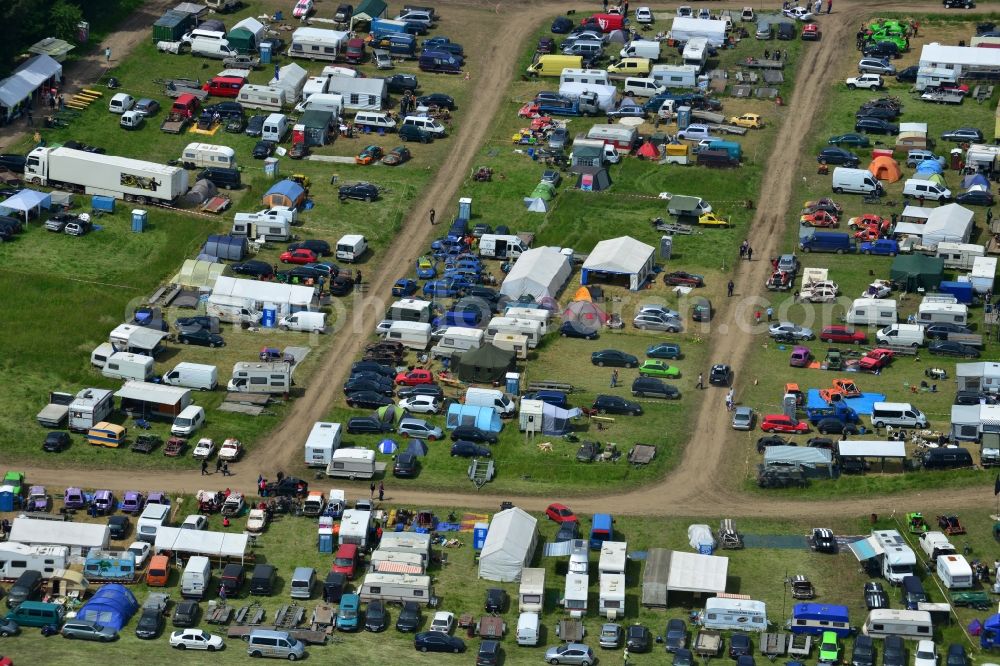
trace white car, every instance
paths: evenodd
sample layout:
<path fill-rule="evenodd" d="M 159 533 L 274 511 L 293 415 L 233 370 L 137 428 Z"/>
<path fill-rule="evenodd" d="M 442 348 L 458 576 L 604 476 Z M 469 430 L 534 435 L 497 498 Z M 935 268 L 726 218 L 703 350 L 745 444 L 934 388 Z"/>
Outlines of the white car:
<path fill-rule="evenodd" d="M 169 644 L 173 647 L 180 649 L 201 649 L 211 651 L 216 651 L 224 648 L 224 643 L 222 637 L 217 635 L 211 634 L 201 629 L 195 628 L 189 628 L 172 632 L 169 639 Z"/>
<path fill-rule="evenodd" d="M 741 15 L 741 21 L 746 22 L 755 22 L 755 14 L 753 8 L 750 6 L 746 6 L 742 8 Z"/>
<path fill-rule="evenodd" d="M 848 88 L 852 90 L 859 88 L 872 89 L 881 89 L 884 85 L 881 75 L 872 73 L 866 73 L 855 77 L 847 78 L 845 82 Z"/>
<path fill-rule="evenodd" d="M 783 13 L 787 17 L 806 22 L 813 20 L 814 16 L 806 7 L 796 6 L 782 11 Z"/>
<path fill-rule="evenodd" d="M 418 394 L 404 399 L 399 402 L 399 407 L 408 411 L 415 413 L 422 413 L 435 414 L 439 412 L 441 408 L 441 400 L 435 396 Z"/>
<path fill-rule="evenodd" d="M 292 12 L 293 16 L 297 18 L 304 18 L 309 16 L 312 12 L 314 8 L 313 0 L 299 0 L 296 4 Z"/>
<path fill-rule="evenodd" d="M 193 457 L 199 459 L 208 459 L 214 451 L 214 441 L 209 438 L 200 438 L 192 453 Z"/>
<path fill-rule="evenodd" d="M 806 285 L 806 288 L 814 290 L 821 289 L 827 289 L 832 290 L 835 294 L 839 292 L 839 286 L 836 282 L 828 280 L 821 280 Z"/>
<path fill-rule="evenodd" d="M 815 287 L 803 294 L 803 299 L 813 303 L 826 303 L 835 301 L 837 297 L 837 291 L 832 289 L 823 287 Z"/>
<path fill-rule="evenodd" d="M 207 528 L 207 517 L 199 514 L 193 514 L 186 517 L 182 524 L 180 525 L 180 529 L 203 530 Z"/>
<path fill-rule="evenodd" d="M 649 7 L 644 6 L 642 7 L 638 7 L 635 11 L 635 18 L 637 23 L 644 24 L 652 24 L 655 20 L 653 13 Z"/>
<path fill-rule="evenodd" d="M 454 615 L 452 612 L 440 611 L 435 613 L 429 628 L 429 631 L 450 634 L 454 624 Z"/>
<path fill-rule="evenodd" d="M 892 285 L 890 281 L 884 280 L 874 280 L 860 296 L 862 298 L 875 298 L 880 299 L 888 297 L 892 291 Z"/>
<path fill-rule="evenodd" d="M 914 666 L 937 666 L 937 661 L 936 647 L 933 640 L 919 640 L 914 659 Z"/>
<path fill-rule="evenodd" d="M 675 11 L 677 17 L 686 18 L 690 18 L 694 16 L 693 10 L 691 6 L 684 5 L 677 7 L 676 12 Z"/>
<path fill-rule="evenodd" d="M 225 461 L 234 461 L 238 459 L 242 453 L 243 449 L 240 440 L 233 438 L 227 438 L 224 442 L 219 451 L 219 458 Z"/>
<path fill-rule="evenodd" d="M 136 569 L 141 568 L 145 563 L 151 552 L 151 544 L 137 541 L 130 544 L 128 547 L 127 551 L 133 553 L 135 560 L 135 565 Z"/>
<path fill-rule="evenodd" d="M 248 515 L 246 527 L 246 532 L 257 533 L 262 532 L 266 526 L 267 520 L 266 511 L 259 509 L 252 509 Z"/>

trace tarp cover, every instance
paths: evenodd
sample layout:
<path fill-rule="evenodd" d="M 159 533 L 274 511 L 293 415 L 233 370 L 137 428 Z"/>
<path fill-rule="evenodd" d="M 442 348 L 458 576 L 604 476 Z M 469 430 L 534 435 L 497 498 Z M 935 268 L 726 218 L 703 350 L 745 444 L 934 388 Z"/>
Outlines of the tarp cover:
<path fill-rule="evenodd" d="M 838 441 L 839 456 L 844 457 L 863 457 L 906 458 L 905 442 L 899 441 L 853 440 Z"/>
<path fill-rule="evenodd" d="M 688 531 L 689 545 L 696 550 L 704 546 L 711 548 L 715 548 L 715 540 L 712 534 L 712 529 L 707 525 L 701 524 L 689 525 Z"/>
<path fill-rule="evenodd" d="M 881 544 L 875 536 L 870 537 L 848 544 L 848 547 L 859 561 L 865 561 L 881 555 L 885 552 Z"/>
<path fill-rule="evenodd" d="M 522 568 L 529 565 L 535 552 L 538 537 L 537 528 L 537 519 L 519 508 L 515 507 L 497 513 L 492 518 L 480 556 L 479 565 L 479 578 L 502 582 L 520 581 Z"/>
<path fill-rule="evenodd" d="M 196 288 L 211 289 L 219 276 L 232 274 L 228 265 L 212 261 L 187 259 L 183 262 L 180 272 L 173 277 L 171 282 L 177 285 Z"/>
<path fill-rule="evenodd" d="M 147 382 L 137 381 L 127 381 L 119 390 L 114 393 L 115 397 L 161 405 L 176 405 L 188 399 L 191 393 L 191 389 Z"/>
<path fill-rule="evenodd" d="M 544 297 L 554 298 L 565 285 L 571 274 L 569 258 L 554 247 L 541 247 L 528 250 L 519 257 L 501 285 L 500 293 L 514 300 L 526 294 L 538 300 Z"/>
<path fill-rule="evenodd" d="M 893 261 L 890 271 L 890 278 L 894 281 L 904 283 L 906 291 L 915 292 L 918 288 L 933 289 L 940 283 L 944 265 L 944 259 L 917 254 L 911 255 L 898 255 Z M 926 235 L 924 239 L 926 243 Z"/>
<path fill-rule="evenodd" d="M 668 590 L 710 594 L 719 594 L 725 592 L 728 572 L 728 558 L 724 557 L 679 551 L 672 551 L 670 557 L 669 571 L 667 583 Z M 649 566 L 647 561 L 647 570 Z"/>
<path fill-rule="evenodd" d="M 72 548 L 106 548 L 110 538 L 110 529 L 107 524 L 97 524 L 78 522 L 66 522 L 54 523 L 49 520 L 42 520 L 21 516 L 13 518 L 11 531 L 8 540 L 29 545 L 60 545 Z"/>
<path fill-rule="evenodd" d="M 157 529 L 154 547 L 154 552 L 159 553 L 166 551 L 170 552 L 219 558 L 243 558 L 247 550 L 248 538 L 247 533 L 227 533 L 204 530 L 196 530 L 166 527 L 161 527 Z"/>
<path fill-rule="evenodd" d="M 775 446 L 765 448 L 764 464 L 768 465 L 773 464 L 796 464 L 808 466 L 829 466 L 832 462 L 832 456 L 830 451 L 824 449 L 809 447 L 783 446 Z"/>

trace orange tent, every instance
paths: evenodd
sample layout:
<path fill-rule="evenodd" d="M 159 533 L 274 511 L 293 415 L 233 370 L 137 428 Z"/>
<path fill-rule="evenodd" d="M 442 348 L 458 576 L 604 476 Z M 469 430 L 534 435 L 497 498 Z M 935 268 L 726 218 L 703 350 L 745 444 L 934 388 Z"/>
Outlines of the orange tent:
<path fill-rule="evenodd" d="M 589 290 L 586 286 L 582 286 L 575 292 L 573 300 L 576 301 L 592 301 L 592 297 Z"/>
<path fill-rule="evenodd" d="M 647 140 L 637 151 L 637 156 L 648 159 L 655 159 L 659 158 L 659 151 L 654 144 Z"/>
<path fill-rule="evenodd" d="M 896 182 L 902 178 L 901 171 L 897 162 L 889 156 L 878 156 L 871 161 L 868 169 L 877 179 L 892 183 Z"/>

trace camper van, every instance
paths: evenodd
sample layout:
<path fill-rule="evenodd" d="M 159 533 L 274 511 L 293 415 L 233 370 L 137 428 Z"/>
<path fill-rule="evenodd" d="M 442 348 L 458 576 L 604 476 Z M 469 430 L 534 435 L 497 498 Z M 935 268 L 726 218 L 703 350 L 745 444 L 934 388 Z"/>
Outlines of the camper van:
<path fill-rule="evenodd" d="M 291 365 L 286 362 L 237 362 L 233 368 L 232 377 L 227 386 L 227 390 L 231 391 L 253 393 L 286 394 L 290 391 L 292 384 L 292 372 Z"/>
<path fill-rule="evenodd" d="M 329 422 L 315 422 L 304 445 L 304 454 L 305 464 L 310 467 L 326 467 L 331 461 L 333 456 L 341 442 L 341 424 Z"/>
<path fill-rule="evenodd" d="M 605 541 L 601 547 L 598 568 L 600 574 L 616 574 L 625 572 L 627 544 L 627 542 Z"/>
<path fill-rule="evenodd" d="M 601 573 L 599 580 L 599 614 L 611 621 L 618 620 L 624 616 L 625 606 L 625 573 Z"/>
<path fill-rule="evenodd" d="M 959 554 L 950 554 L 937 557 L 936 568 L 937 574 L 945 588 L 952 589 L 971 588 L 973 584 L 973 575 L 971 567 L 965 557 Z"/>
<path fill-rule="evenodd" d="M 952 323 L 964 326 L 968 324 L 968 306 L 961 303 L 925 302 L 920 303 L 918 309 L 917 320 L 919 324 L 925 325 L 937 323 Z"/>
<path fill-rule="evenodd" d="M 398 342 L 405 347 L 425 352 L 431 340 L 432 326 L 428 323 L 409 321 L 393 321 L 386 335 L 386 341 Z"/>
<path fill-rule="evenodd" d="M 533 320 L 542 323 L 541 334 L 544 335 L 548 333 L 548 322 L 552 315 L 551 311 L 545 309 L 516 306 L 514 307 L 509 307 L 504 314 L 507 317 L 518 319 Z"/>
<path fill-rule="evenodd" d="M 900 584 L 905 577 L 913 574 L 916 563 L 916 555 L 897 530 L 877 530 L 872 532 L 871 536 L 861 541 L 850 544 L 850 548 L 859 558 L 878 559 L 881 575 L 892 584 Z"/>
<path fill-rule="evenodd" d="M 607 70 L 591 69 L 580 69 L 569 68 L 562 70 L 560 76 L 560 85 L 567 83 L 574 83 L 605 86 L 614 84 L 609 83 L 609 78 Z"/>
<path fill-rule="evenodd" d="M 78 392 L 68 408 L 68 426 L 71 431 L 78 432 L 86 432 L 95 425 L 103 421 L 113 411 L 113 393 L 109 390 L 93 388 L 87 388 Z"/>
<path fill-rule="evenodd" d="M 311 110 L 328 111 L 339 117 L 344 105 L 343 96 L 338 94 L 313 94 L 303 101 L 297 104 L 294 108 L 295 112 L 301 114 Z"/>
<path fill-rule="evenodd" d="M 185 147 L 179 160 L 185 169 L 192 169 L 206 167 L 236 168 L 236 152 L 232 147 L 201 143 L 190 143 Z"/>
<path fill-rule="evenodd" d="M 209 589 L 211 580 L 211 564 L 207 556 L 191 556 L 188 561 L 182 574 L 180 584 L 181 597 L 199 599 L 204 597 Z"/>
<path fill-rule="evenodd" d="M 518 608 L 520 612 L 542 613 L 544 609 L 545 581 L 545 568 L 522 568 L 518 597 Z"/>
<path fill-rule="evenodd" d="M 510 317 L 493 317 L 486 328 L 485 337 L 486 341 L 492 341 L 495 336 L 505 333 L 510 334 L 518 334 L 526 336 L 529 348 L 536 348 L 542 335 L 542 325 L 539 321 L 524 319 L 518 319 Z"/>
<path fill-rule="evenodd" d="M 170 512 L 170 506 L 163 504 L 147 504 L 137 521 L 136 526 L 136 539 L 149 543 L 154 543 L 159 528 L 166 525 Z"/>
<path fill-rule="evenodd" d="M 897 306 L 897 301 L 889 299 L 859 298 L 854 300 L 847 312 L 845 320 L 848 324 L 861 325 L 875 325 L 884 326 L 893 324 L 898 321 Z"/>
<path fill-rule="evenodd" d="M 916 324 L 906 324 L 892 323 L 878 331 L 875 336 L 879 343 L 893 346 L 917 348 L 924 344 L 924 339 L 923 326 Z"/>
<path fill-rule="evenodd" d="M 516 411 L 516 404 L 505 394 L 501 391 L 496 389 L 477 388 L 473 387 L 466 390 L 465 404 L 470 406 L 487 407 L 492 407 L 502 417 L 509 417 L 514 415 Z"/>
<path fill-rule="evenodd" d="M 582 618 L 586 616 L 588 604 L 588 592 L 589 580 L 587 574 L 571 573 L 567 573 L 565 581 L 564 594 L 562 601 L 562 605 L 572 618 Z"/>
<path fill-rule="evenodd" d="M 944 259 L 944 268 L 971 270 L 976 258 L 985 256 L 985 246 L 965 243 L 941 242 L 936 245 L 936 257 Z"/>
<path fill-rule="evenodd" d="M 170 385 L 201 390 L 214 390 L 218 383 L 218 372 L 216 366 L 186 362 L 181 362 L 162 377 L 162 383 Z"/>
<path fill-rule="evenodd" d="M 809 603 L 794 604 L 791 625 L 791 632 L 799 634 L 810 634 L 818 636 L 827 631 L 832 631 L 842 638 L 849 636 L 852 631 L 849 620 L 849 612 L 847 606 Z"/>
<path fill-rule="evenodd" d="M 431 303 L 427 301 L 415 299 L 401 299 L 392 303 L 387 313 L 386 318 L 392 321 L 401 321 L 428 323 L 432 320 Z"/>
<path fill-rule="evenodd" d="M 881 428 L 888 426 L 910 428 L 928 428 L 928 421 L 925 415 L 910 403 L 875 402 L 872 407 L 871 420 L 874 427 Z"/>
<path fill-rule="evenodd" d="M 336 247 L 336 259 L 349 263 L 357 262 L 366 253 L 368 246 L 365 235 L 355 234 L 343 235 L 337 242 Z"/>
<path fill-rule="evenodd" d="M 375 456 L 374 451 L 362 448 L 344 448 L 334 450 L 326 467 L 326 476 L 346 478 L 353 480 L 358 478 L 365 479 L 373 478 L 375 474 Z"/>
<path fill-rule="evenodd" d="M 479 254 L 484 257 L 500 259 L 507 258 L 516 258 L 529 249 L 527 244 L 519 237 L 515 235 L 507 235 L 485 234 L 480 238 L 479 245 Z"/>
<path fill-rule="evenodd" d="M 373 600 L 400 603 L 410 601 L 425 605 L 429 603 L 433 595 L 430 577 L 425 575 L 419 576 L 373 573 L 368 573 L 363 580 L 360 591 L 362 601 L 369 602 Z"/>
<path fill-rule="evenodd" d="M 957 552 L 954 546 L 950 542 L 945 534 L 939 531 L 930 531 L 919 535 L 919 541 L 921 549 L 930 560 L 935 561 L 940 556 L 948 554 L 954 554 Z"/>
<path fill-rule="evenodd" d="M 41 573 L 44 578 L 50 578 L 57 570 L 67 568 L 70 555 L 69 548 L 64 546 L 32 546 L 10 541 L 0 543 L 0 578 L 7 579 L 17 579 L 26 571 L 36 571 Z"/>
<path fill-rule="evenodd" d="M 882 639 L 890 635 L 897 635 L 903 638 L 912 640 L 929 639 L 933 638 L 933 626 L 930 613 L 926 611 L 887 609 L 876 609 L 871 611 L 862 628 L 863 633 L 874 638 Z"/>
<path fill-rule="evenodd" d="M 432 358 L 443 358 L 450 357 L 455 354 L 479 348 L 482 344 L 484 332 L 478 329 L 456 326 L 447 328 L 437 344 L 431 350 Z"/>
<path fill-rule="evenodd" d="M 153 369 L 154 359 L 149 356 L 124 352 L 116 352 L 110 356 L 102 369 L 102 375 L 115 379 L 146 381 L 153 377 Z"/>
<path fill-rule="evenodd" d="M 700 615 L 702 626 L 707 629 L 724 630 L 751 631 L 761 632 L 766 631 L 768 624 L 766 613 L 766 606 L 764 602 L 748 599 L 741 599 L 714 597 L 706 600 L 704 609 Z"/>

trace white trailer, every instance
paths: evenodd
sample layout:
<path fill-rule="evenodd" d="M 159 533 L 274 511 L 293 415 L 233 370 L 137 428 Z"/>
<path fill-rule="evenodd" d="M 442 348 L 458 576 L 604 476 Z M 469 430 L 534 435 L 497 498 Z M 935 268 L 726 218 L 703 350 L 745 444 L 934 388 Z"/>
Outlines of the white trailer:
<path fill-rule="evenodd" d="M 374 600 L 399 603 L 411 601 L 426 605 L 430 602 L 432 595 L 431 577 L 425 575 L 417 576 L 392 574 L 370 573 L 365 576 L 360 589 L 360 597 L 362 601 L 367 602 Z"/>
<path fill-rule="evenodd" d="M 518 607 L 520 612 L 542 613 L 544 608 L 544 588 L 546 571 L 542 568 L 522 568 L 518 597 Z"/>
<path fill-rule="evenodd" d="M 291 222 L 284 218 L 258 213 L 236 213 L 230 233 L 237 236 L 245 236 L 249 239 L 260 241 L 285 242 L 292 239 Z"/>
<path fill-rule="evenodd" d="M 553 312 L 542 308 L 533 308 L 516 306 L 508 308 L 505 312 L 505 316 L 515 318 L 539 321 L 542 325 L 541 333 L 544 335 L 548 333 L 548 324 Z"/>
<path fill-rule="evenodd" d="M 708 50 L 708 39 L 703 37 L 696 37 L 689 40 L 684 47 L 682 54 L 683 64 L 693 66 L 697 68 L 699 72 L 704 68 L 707 62 Z"/>
<path fill-rule="evenodd" d="M 992 292 L 997 269 L 997 257 L 987 257 L 983 256 L 974 258 L 972 269 L 969 275 L 969 279 L 975 292 L 981 294 L 985 294 L 988 290 Z"/>
<path fill-rule="evenodd" d="M 23 178 L 31 184 L 112 197 L 142 204 L 151 200 L 171 202 L 188 191 L 188 173 L 180 167 L 174 167 L 133 159 L 93 153 L 61 147 L 56 148 L 38 147 L 29 153 Z"/>
<path fill-rule="evenodd" d="M 600 575 L 599 608 L 599 615 L 613 621 L 623 617 L 625 608 L 625 573 L 601 573 Z"/>
<path fill-rule="evenodd" d="M 369 479 L 375 476 L 375 452 L 369 449 L 348 447 L 334 450 L 326 466 L 326 476 L 353 479 Z"/>
<path fill-rule="evenodd" d="M 964 556 L 960 554 L 949 554 L 938 557 L 936 563 L 936 571 L 945 588 L 954 589 L 971 588 L 973 584 L 973 574 L 971 566 Z"/>
<path fill-rule="evenodd" d="M 388 573 L 418 575 L 426 574 L 426 561 L 420 554 L 391 551 L 386 551 L 379 548 L 372 552 L 369 558 L 372 570 L 378 573 Z"/>
<path fill-rule="evenodd" d="M 627 542 L 621 542 L 605 541 L 602 546 L 599 561 L 598 569 L 601 574 L 624 574 L 626 565 L 626 560 Z"/>
<path fill-rule="evenodd" d="M 324 467 L 329 464 L 335 451 L 339 447 L 341 440 L 341 423 L 319 421 L 314 424 L 304 446 L 304 454 L 305 464 L 310 467 Z"/>
<path fill-rule="evenodd" d="M 424 560 L 425 564 L 429 562 L 431 553 L 431 539 L 429 534 L 425 533 L 403 532 L 385 532 L 379 545 L 379 550 L 386 552 L 411 553 L 419 555 Z"/>
<path fill-rule="evenodd" d="M 355 509 L 349 509 L 344 511 L 341 521 L 338 537 L 340 544 L 354 544 L 364 551 L 368 548 L 370 534 L 372 530 L 372 512 Z"/>
<path fill-rule="evenodd" d="M 227 386 L 227 390 L 235 392 L 278 394 L 288 394 L 292 385 L 292 371 L 291 364 L 284 362 L 237 362 L 233 368 L 232 377 Z"/>
<path fill-rule="evenodd" d="M 70 556 L 69 548 L 64 546 L 55 546 L 45 545 L 35 546 L 14 542 L 2 542 L 0 546 L 0 578 L 7 579 L 16 579 L 26 571 L 39 571 L 45 579 L 53 576 L 57 570 L 67 569 Z"/>
<path fill-rule="evenodd" d="M 311 60 L 326 60 L 333 61 L 339 59 L 345 50 L 350 36 L 348 32 L 322 29 L 307 27 L 297 28 L 293 33 L 287 55 L 292 57 L 305 58 Z"/>
<path fill-rule="evenodd" d="M 481 329 L 454 326 L 447 328 L 437 344 L 430 350 L 433 358 L 443 358 L 474 349 L 478 349 L 482 344 L 484 333 Z"/>
<path fill-rule="evenodd" d="M 971 269 L 976 258 L 985 256 L 985 246 L 975 244 L 948 242 L 939 242 L 936 247 L 936 257 L 944 259 L 944 268 L 963 269 Z"/>
<path fill-rule="evenodd" d="M 572 618 L 583 618 L 587 613 L 589 579 L 586 574 L 572 573 L 567 573 L 565 582 L 564 595 L 562 601 L 562 605 Z"/>
<path fill-rule="evenodd" d="M 153 377 L 154 371 L 154 359 L 149 356 L 124 352 L 116 352 L 108 358 L 102 370 L 102 375 L 115 379 L 146 381 Z"/>
<path fill-rule="evenodd" d="M 86 432 L 97 423 L 104 421 L 113 409 L 113 393 L 109 390 L 94 388 L 89 388 L 79 391 L 69 406 L 69 413 L 68 426 L 71 431 Z"/>

